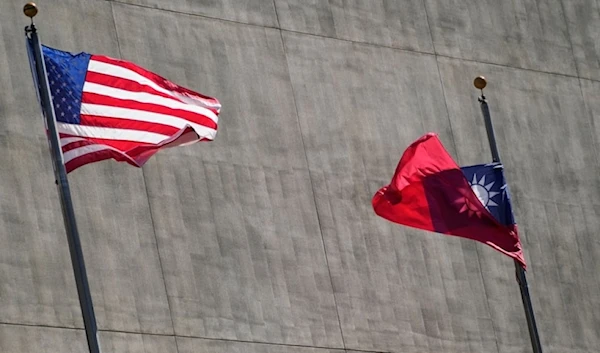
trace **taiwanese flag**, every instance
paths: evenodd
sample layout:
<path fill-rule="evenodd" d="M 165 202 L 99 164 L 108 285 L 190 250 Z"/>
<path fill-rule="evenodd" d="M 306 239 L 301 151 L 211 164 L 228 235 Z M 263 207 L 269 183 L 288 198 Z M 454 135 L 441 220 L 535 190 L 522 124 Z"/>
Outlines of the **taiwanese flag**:
<path fill-rule="evenodd" d="M 498 163 L 472 166 L 460 168 L 445 149 L 436 134 L 429 133 L 412 143 L 404 153 L 397 167 L 390 185 L 381 188 L 374 196 L 372 202 L 376 214 L 392 222 L 425 230 L 477 240 L 515 259 L 525 268 L 526 265 L 512 212 L 508 190 L 502 171 L 502 165 Z"/>

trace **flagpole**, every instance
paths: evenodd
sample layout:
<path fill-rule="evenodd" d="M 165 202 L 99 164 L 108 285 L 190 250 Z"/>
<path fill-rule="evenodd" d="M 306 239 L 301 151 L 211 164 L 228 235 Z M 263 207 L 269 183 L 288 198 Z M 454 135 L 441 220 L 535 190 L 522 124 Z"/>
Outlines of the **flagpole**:
<path fill-rule="evenodd" d="M 39 93 L 46 122 L 47 132 L 50 144 L 50 151 L 52 156 L 56 181 L 60 198 L 64 222 L 74 274 L 90 353 L 101 353 L 96 321 L 85 266 L 81 244 L 77 228 L 74 210 L 71 198 L 67 176 L 57 130 L 55 113 L 52 104 L 52 100 L 48 83 L 47 74 L 37 30 L 33 22 L 33 17 L 38 13 L 37 6 L 33 3 L 27 3 L 23 9 L 24 14 L 31 18 L 31 25 L 24 28 L 27 36 L 28 34 L 32 42 L 33 55 Z"/>
<path fill-rule="evenodd" d="M 534 353 L 542 353 L 542 349 L 536 323 L 526 277 L 525 271 L 518 261 L 514 260 L 517 281 L 519 285 L 526 318 L 533 350 Z M 486 98 L 483 93 L 483 90 L 487 84 L 486 80 L 482 75 L 474 79 L 474 85 L 476 88 L 481 90 L 481 95 L 478 99 L 485 123 L 486 130 L 492 156 L 493 162 L 501 163 L 494 132 L 488 105 Z"/>

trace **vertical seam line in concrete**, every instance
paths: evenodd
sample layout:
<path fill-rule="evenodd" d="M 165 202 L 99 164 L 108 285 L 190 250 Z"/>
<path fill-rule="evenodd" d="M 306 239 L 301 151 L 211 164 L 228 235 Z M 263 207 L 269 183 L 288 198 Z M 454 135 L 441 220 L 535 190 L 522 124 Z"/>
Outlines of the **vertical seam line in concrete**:
<path fill-rule="evenodd" d="M 450 118 L 450 113 L 448 107 L 446 95 L 440 68 L 439 63 L 439 57 L 435 45 L 433 38 L 431 26 L 430 25 L 429 16 L 426 3 L 423 0 L 424 10 L 426 15 L 426 19 L 431 41 L 434 53 L 433 53 L 436 63 L 440 85 L 442 93 L 447 114 L 447 118 L 451 134 L 452 142 L 453 147 L 458 155 L 458 151 L 454 136 L 454 131 L 452 126 L 452 122 Z"/>
<path fill-rule="evenodd" d="M 158 243 L 158 239 L 153 215 L 152 206 L 150 202 L 150 197 L 146 180 L 145 172 L 143 168 L 141 168 L 144 184 L 144 188 L 146 192 L 146 196 L 148 201 L 148 207 L 154 236 L 156 245 L 157 255 L 161 272 L 169 313 L 170 318 L 173 332 L 173 336 L 176 337 L 175 327 L 174 326 L 173 313 L 171 307 L 171 303 L 166 282 L 166 278 L 164 272 L 164 268 L 162 262 L 162 257 L 160 252 L 160 248 Z M 175 343 L 177 352 L 180 352 L 177 344 L 177 340 L 175 338 Z"/>
<path fill-rule="evenodd" d="M 276 18 L 278 29 L 281 29 L 281 24 L 278 15 L 276 0 L 272 0 L 273 4 L 276 17 Z M 282 40 L 282 46 L 283 44 L 283 38 Z M 284 49 L 284 54 L 285 52 L 285 47 Z M 286 56 L 286 60 L 287 62 L 287 58 Z M 289 68 L 288 71 L 289 73 Z"/>
<path fill-rule="evenodd" d="M 587 106 L 586 104 L 581 81 L 582 78 L 579 71 L 579 66 L 575 55 L 574 50 L 572 39 L 569 28 L 569 24 L 564 5 L 562 0 L 560 0 L 560 4 L 562 13 L 563 20 L 564 20 L 567 37 L 571 51 L 574 65 L 575 67 L 576 75 L 578 79 L 578 83 L 580 91 L 580 96 L 581 96 L 584 107 L 587 111 Z M 593 126 L 593 119 L 590 120 Z M 594 2 L 597 4 L 597 1 Z"/>
<path fill-rule="evenodd" d="M 589 121 L 593 131 L 595 131 L 594 126 L 595 126 L 594 121 L 593 114 L 590 112 L 588 112 L 588 108 L 584 93 L 583 94 L 582 79 L 587 79 L 581 77 L 578 64 L 577 59 L 575 55 L 574 50 L 571 34 L 570 33 L 568 20 L 563 2 L 563 0 L 561 0 L 560 3 L 566 30 L 573 58 L 577 76 L 579 88 L 584 110 L 584 114 L 588 116 Z M 592 134 L 593 141 L 595 150 L 598 150 L 598 142 L 596 138 L 596 134 Z M 598 0 L 594 0 L 594 4 L 596 4 L 596 11 L 600 11 L 598 7 Z"/>
<path fill-rule="evenodd" d="M 588 108 L 588 104 L 583 93 L 582 80 L 586 80 L 590 81 L 590 80 L 583 78 L 579 77 L 578 79 L 579 89 L 580 87 L 580 92 L 583 104 L 584 114 L 587 115 L 590 123 L 591 130 L 592 132 L 596 131 L 594 116 L 593 112 Z M 597 136 L 595 133 L 591 133 L 595 150 L 598 151 L 598 145 Z M 598 153 L 595 154 L 597 160 L 597 162 L 600 157 L 599 157 Z"/>
<path fill-rule="evenodd" d="M 169 316 L 172 324 L 173 336 L 176 337 L 175 326 L 174 328 L 173 312 L 171 308 L 171 302 L 166 283 L 166 278 L 164 272 L 164 267 L 162 263 L 162 257 L 160 251 L 159 242 L 156 231 L 152 208 L 150 201 L 150 197 L 146 180 L 145 172 L 143 168 L 141 168 L 144 183 L 144 187 L 148 201 L 148 206 L 152 227 L 156 245 L 157 255 L 161 272 L 169 313 Z M 178 344 L 175 338 L 175 343 L 177 352 L 179 352 Z"/>
<path fill-rule="evenodd" d="M 166 284 L 166 280 L 164 272 L 164 268 L 162 262 L 156 229 L 152 210 L 152 206 L 150 202 L 150 197 L 144 169 L 140 168 L 141 169 L 142 177 L 144 184 L 144 188 L 146 195 L 148 203 L 148 209 L 151 222 L 152 230 L 154 236 L 159 264 L 164 287 L 167 304 L 169 312 L 175 345 L 176 351 L 179 353 L 179 350 L 176 338 L 176 334 L 175 330 L 172 310 L 171 308 L 170 297 L 168 293 L 168 289 Z M 117 43 L 117 48 L 119 53 L 119 57 L 123 60 L 123 56 L 121 50 L 118 29 L 116 23 L 114 4 L 111 1 L 111 9 L 113 21 L 113 25 L 114 25 Z"/>
<path fill-rule="evenodd" d="M 445 106 L 447 113 L 447 117 L 451 134 L 452 142 L 457 155 L 458 160 L 458 150 L 451 121 L 445 89 L 439 63 L 439 56 L 435 47 L 432 29 L 426 2 L 423 0 L 424 9 L 426 16 L 427 23 L 431 40 L 439 78 Z M 479 245 L 475 243 L 475 247 L 479 269 L 479 274 L 482 284 L 484 292 L 486 305 L 490 318 L 494 335 L 494 339 L 496 347 L 496 352 L 500 352 L 497 332 L 496 327 L 489 302 L 489 297 L 485 280 L 482 272 L 481 259 L 479 249 Z"/>
<path fill-rule="evenodd" d="M 313 195 L 313 201 L 323 248 L 323 250 L 331 286 L 333 298 L 337 316 L 341 340 L 343 349 L 347 350 L 344 337 L 335 291 L 332 275 L 323 234 L 322 224 L 318 210 L 316 198 L 316 193 L 308 158 L 307 151 L 299 115 L 298 106 L 296 100 L 296 95 L 291 76 L 288 57 L 285 42 L 283 37 L 283 33 L 281 29 L 277 29 L 279 32 L 288 75 L 290 84 L 296 117 L 305 157 L 307 169 L 311 186 L 311 190 Z M 280 23 L 276 6 L 275 8 L 275 13 L 277 18 L 277 22 Z"/>
<path fill-rule="evenodd" d="M 492 324 L 492 327 L 494 335 L 497 352 L 500 352 L 498 338 L 495 321 L 492 315 L 491 307 L 489 301 L 490 297 L 489 296 L 485 279 L 482 268 L 481 261 L 481 257 L 479 249 L 479 244 L 475 244 L 475 248 L 478 262 L 480 276 L 483 287 L 485 298 L 486 307 L 489 314 L 490 320 Z"/>
<path fill-rule="evenodd" d="M 579 72 L 579 66 L 574 51 L 571 34 L 570 34 L 568 18 L 567 17 L 564 4 L 563 5 L 563 0 L 559 0 L 560 4 L 563 18 L 565 26 L 567 37 L 571 51 L 573 61 L 575 68 L 576 75 L 578 79 L 578 83 L 582 100 L 584 104 L 584 108 L 587 108 L 585 102 L 585 98 L 583 92 L 581 80 L 581 76 Z M 593 119 L 590 120 L 593 122 Z"/>
<path fill-rule="evenodd" d="M 576 77 L 581 78 L 579 71 L 577 60 L 575 56 L 572 40 L 570 33 L 568 20 L 563 2 L 563 0 L 559 1 L 561 8 L 563 21 L 564 21 L 567 37 L 571 51 L 573 62 L 573 63 L 575 67 Z"/>

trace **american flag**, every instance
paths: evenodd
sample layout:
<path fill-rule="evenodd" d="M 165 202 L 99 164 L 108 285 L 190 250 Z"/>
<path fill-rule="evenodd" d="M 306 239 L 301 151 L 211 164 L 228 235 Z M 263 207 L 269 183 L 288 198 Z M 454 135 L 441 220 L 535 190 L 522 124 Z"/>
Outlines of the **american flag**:
<path fill-rule="evenodd" d="M 68 173 L 86 164 L 111 158 L 140 167 L 155 153 L 163 148 L 185 145 L 201 141 L 214 139 L 217 131 L 218 116 L 221 106 L 218 100 L 198 93 L 177 85 L 158 75 L 142 68 L 133 63 L 104 56 L 85 53 L 74 54 L 43 46 L 43 52 L 56 118 L 65 167 Z"/>

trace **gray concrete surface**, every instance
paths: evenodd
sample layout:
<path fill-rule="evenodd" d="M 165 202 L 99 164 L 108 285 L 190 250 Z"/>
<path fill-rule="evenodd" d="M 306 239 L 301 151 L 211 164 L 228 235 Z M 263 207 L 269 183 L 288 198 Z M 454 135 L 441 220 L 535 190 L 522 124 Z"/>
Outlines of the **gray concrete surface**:
<path fill-rule="evenodd" d="M 233 342 L 235 341 L 224 341 L 203 339 L 191 338 L 183 338 L 177 337 L 177 344 L 179 352 L 188 353 L 289 353 L 342 353 L 347 351 L 335 349 L 328 349 L 309 347 L 287 346 L 272 344 Z"/>
<path fill-rule="evenodd" d="M 118 353 L 122 352 L 141 353 L 177 352 L 177 346 L 176 337 L 169 336 L 141 334 L 137 334 L 118 332 L 107 332 L 105 331 L 100 333 L 101 348 L 103 353 Z"/>
<path fill-rule="evenodd" d="M 579 76 L 583 78 L 595 79 L 596 80 L 600 79 L 600 60 L 598 59 L 600 51 L 600 8 L 597 2 L 591 1 L 564 1 L 565 16 L 576 62 Z"/>
<path fill-rule="evenodd" d="M 220 0 L 198 1 L 174 1 L 152 0 L 114 0 L 114 2 L 138 5 L 149 8 L 155 8 L 171 12 L 188 14 L 221 19 L 238 22 L 258 25 L 268 27 L 277 27 L 277 18 L 274 1 L 256 0 Z"/>
<path fill-rule="evenodd" d="M 85 333 L 81 330 L 58 328 L 27 326 L 22 326 L 11 324 L 0 324 L 0 351 L 7 353 L 38 352 L 43 353 L 61 352 L 70 353 L 82 352 L 87 349 L 87 345 L 85 341 Z"/>
<path fill-rule="evenodd" d="M 600 224 L 599 131 L 600 95 L 598 24 L 600 9 L 595 1 L 440 2 L 436 1 L 327 1 L 255 0 L 240 1 L 86 0 L 40 0 L 37 22 L 44 43 L 65 50 L 97 53 L 131 60 L 189 88 L 220 98 L 223 107 L 216 141 L 159 152 L 142 170 L 109 161 L 86 166 L 69 175 L 104 352 L 202 352 L 301 353 L 376 352 L 519 353 L 532 352 L 511 260 L 479 243 L 402 227 L 374 216 L 370 203 L 371 195 L 389 180 L 404 148 L 422 133 L 435 130 L 460 165 L 489 162 L 489 151 L 472 81 L 480 73 L 488 77 L 488 96 L 529 268 L 528 277 L 545 353 L 597 353 L 600 327 L 600 245 L 595 237 Z M 22 1 L 0 2 L 0 140 L 0 307 L 0 352 L 84 352 L 85 338 L 51 166 L 23 42 Z"/>
<path fill-rule="evenodd" d="M 470 60 L 572 75 L 576 75 L 576 67 L 562 3 L 569 3 L 572 1 L 554 0 L 541 2 L 536 0 L 525 0 L 513 2 L 488 0 L 483 1 L 473 0 L 456 2 L 446 1 L 425 0 L 435 50 L 437 54 Z M 584 1 L 589 4 L 594 1 Z"/>
<path fill-rule="evenodd" d="M 278 18 L 282 29 L 328 37 L 375 44 L 397 48 L 408 49 L 422 52 L 433 53 L 433 46 L 423 1 L 419 0 L 391 1 L 347 0 L 343 1 L 339 0 L 329 1 L 321 0 L 305 1 L 283 0 L 275 0 Z"/>

